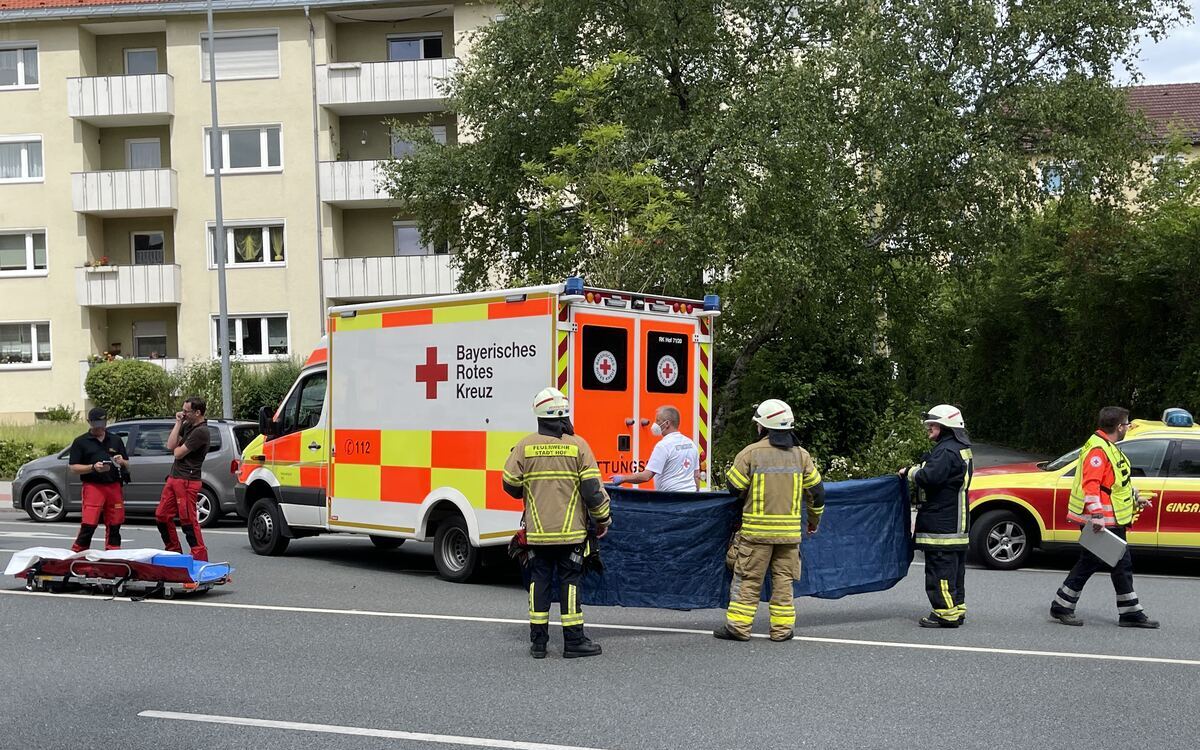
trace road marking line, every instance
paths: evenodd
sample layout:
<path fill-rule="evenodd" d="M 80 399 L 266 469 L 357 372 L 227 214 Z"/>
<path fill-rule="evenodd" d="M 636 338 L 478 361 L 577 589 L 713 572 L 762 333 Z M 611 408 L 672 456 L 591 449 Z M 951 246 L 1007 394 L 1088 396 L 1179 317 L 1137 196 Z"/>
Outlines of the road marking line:
<path fill-rule="evenodd" d="M 939 644 L 848 639 L 796 635 L 794 641 L 829 644 L 940 651 L 1068 658 L 1089 660 L 1169 664 L 1200 667 L 1200 660 L 1088 653 L 1064 652 L 1006 648 L 944 645 Z M 526 625 L 528 621 L 523 619 L 351 609 L 342 609 L 217 602 L 194 601 L 175 599 L 147 599 L 144 603 L 167 605 L 220 608 L 259 611 L 374 617 L 404 619 Z M 711 630 L 675 627 L 587 622 L 587 628 L 711 636 Z M 94 596 L 78 594 L 62 594 L 16 590 L 0 590 L 0 595 L 31 596 L 98 601 Z M 756 638 L 767 638 L 766 634 L 752 634 Z M 554 625 L 560 625 L 560 621 L 550 621 Z"/>
<path fill-rule="evenodd" d="M 26 528 L 42 528 L 47 524 L 36 524 L 32 521 L 0 521 L 0 525 L 15 526 Z M 214 529 L 202 529 L 203 535 L 220 534 L 246 536 L 246 531 L 241 531 Z M 148 531 L 154 531 L 154 529 L 148 527 L 130 526 L 124 526 L 123 529 L 134 529 Z M 63 522 L 50 522 L 53 523 L 63 523 L 68 527 L 75 526 L 74 522 L 67 523 Z"/>
<path fill-rule="evenodd" d="M 496 739 L 357 727 L 259 719 L 228 716 L 145 710 L 138 713 L 138 717 L 147 718 L 298 731 L 407 740 L 419 742 L 473 747 L 500 748 L 511 750 L 598 750 L 586 747 Z"/>

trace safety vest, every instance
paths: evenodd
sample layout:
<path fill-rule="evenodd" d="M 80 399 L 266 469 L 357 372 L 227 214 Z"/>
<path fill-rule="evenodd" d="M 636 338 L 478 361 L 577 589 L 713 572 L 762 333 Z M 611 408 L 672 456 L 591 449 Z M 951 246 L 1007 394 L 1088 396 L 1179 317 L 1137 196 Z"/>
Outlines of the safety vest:
<path fill-rule="evenodd" d="M 767 437 L 741 450 L 727 474 L 727 481 L 732 490 L 745 495 L 740 535 L 743 540 L 767 544 L 797 544 L 803 539 L 805 505 L 809 523 L 815 526 L 819 521 L 825 506 L 813 506 L 805 501 L 804 493 L 821 482 L 822 478 L 810 454 L 798 445 L 785 450 L 772 446 Z"/>
<path fill-rule="evenodd" d="M 603 503 L 590 508 L 579 492 L 581 483 L 590 479 L 599 481 L 601 476 L 591 449 L 584 439 L 566 433 L 558 438 L 534 433 L 520 440 L 512 450 L 504 468 L 503 481 L 509 485 L 524 487 L 524 520 L 527 543 L 531 545 L 556 545 L 581 543 L 587 538 L 587 520 L 589 516 L 598 523 L 606 522 L 609 516 L 609 503 L 605 492 Z"/>
<path fill-rule="evenodd" d="M 1117 446 L 1100 435 L 1094 433 L 1081 449 L 1079 462 L 1070 494 L 1068 508 L 1068 519 L 1080 523 L 1086 523 L 1092 513 L 1085 511 L 1085 495 L 1083 489 L 1083 463 L 1089 453 L 1096 448 L 1101 448 L 1113 469 L 1114 478 L 1112 488 L 1101 485 L 1100 504 L 1106 525 L 1127 526 L 1133 524 L 1134 516 L 1133 487 L 1131 481 L 1131 469 L 1128 459 Z"/>

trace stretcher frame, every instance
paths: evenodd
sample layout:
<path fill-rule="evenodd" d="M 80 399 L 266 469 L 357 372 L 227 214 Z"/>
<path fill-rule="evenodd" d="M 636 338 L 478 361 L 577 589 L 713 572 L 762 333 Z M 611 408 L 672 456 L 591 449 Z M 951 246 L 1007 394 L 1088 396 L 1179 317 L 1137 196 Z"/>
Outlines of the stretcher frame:
<path fill-rule="evenodd" d="M 206 581 L 192 581 L 189 570 L 182 568 L 118 560 L 91 560 L 77 558 L 66 560 L 39 560 L 17 577 L 24 577 L 26 591 L 63 593 L 77 589 L 88 593 L 108 594 L 114 598 L 120 596 L 139 601 L 156 595 L 168 599 L 206 593 L 216 586 L 231 582 L 229 573 L 215 579 Z M 233 567 L 227 562 L 205 562 L 198 570 L 198 574 L 210 568 L 224 567 L 230 572 Z M 56 571 L 65 563 L 67 569 L 61 573 Z M 183 576 L 190 580 L 169 580 Z M 52 572 L 45 571 L 48 562 Z"/>

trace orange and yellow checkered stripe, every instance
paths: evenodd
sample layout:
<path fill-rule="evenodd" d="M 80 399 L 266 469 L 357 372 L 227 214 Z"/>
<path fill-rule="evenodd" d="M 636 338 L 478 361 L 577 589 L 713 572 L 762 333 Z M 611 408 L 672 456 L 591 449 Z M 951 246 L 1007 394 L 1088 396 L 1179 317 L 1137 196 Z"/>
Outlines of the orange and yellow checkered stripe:
<path fill-rule="evenodd" d="M 385 309 L 360 311 L 353 317 L 331 316 L 329 331 L 340 333 L 351 331 L 460 322 L 468 322 L 549 315 L 551 311 L 551 299 L 547 296 L 537 296 L 518 302 L 447 302 L 434 307 Z"/>

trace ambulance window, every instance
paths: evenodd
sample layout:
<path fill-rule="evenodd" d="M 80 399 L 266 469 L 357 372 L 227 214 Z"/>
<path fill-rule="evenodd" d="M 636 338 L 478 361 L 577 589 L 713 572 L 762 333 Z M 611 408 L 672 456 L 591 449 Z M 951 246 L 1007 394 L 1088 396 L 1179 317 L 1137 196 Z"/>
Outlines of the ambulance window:
<path fill-rule="evenodd" d="M 1134 477 L 1156 477 L 1161 475 L 1164 461 L 1169 444 L 1168 440 L 1130 440 L 1117 444 L 1129 460 Z"/>
<path fill-rule="evenodd" d="M 645 380 L 647 392 L 684 394 L 688 392 L 689 383 L 688 372 L 688 355 L 689 345 L 688 336 L 682 333 L 674 333 L 651 331 L 647 333 L 646 352 L 647 350 Z"/>
<path fill-rule="evenodd" d="M 326 374 L 322 372 L 308 376 L 293 392 L 283 410 L 281 417 L 281 436 L 316 426 L 321 416 L 326 390 Z"/>
<path fill-rule="evenodd" d="M 1171 463 L 1170 474 L 1171 478 L 1200 478 L 1200 440 L 1181 440 L 1176 451 Z"/>
<path fill-rule="evenodd" d="M 628 339 L 628 330 L 624 328 L 617 328 L 589 325 L 584 325 L 582 332 L 582 344 L 583 356 L 580 364 L 582 372 L 582 388 L 588 390 L 619 391 L 627 391 Z"/>

